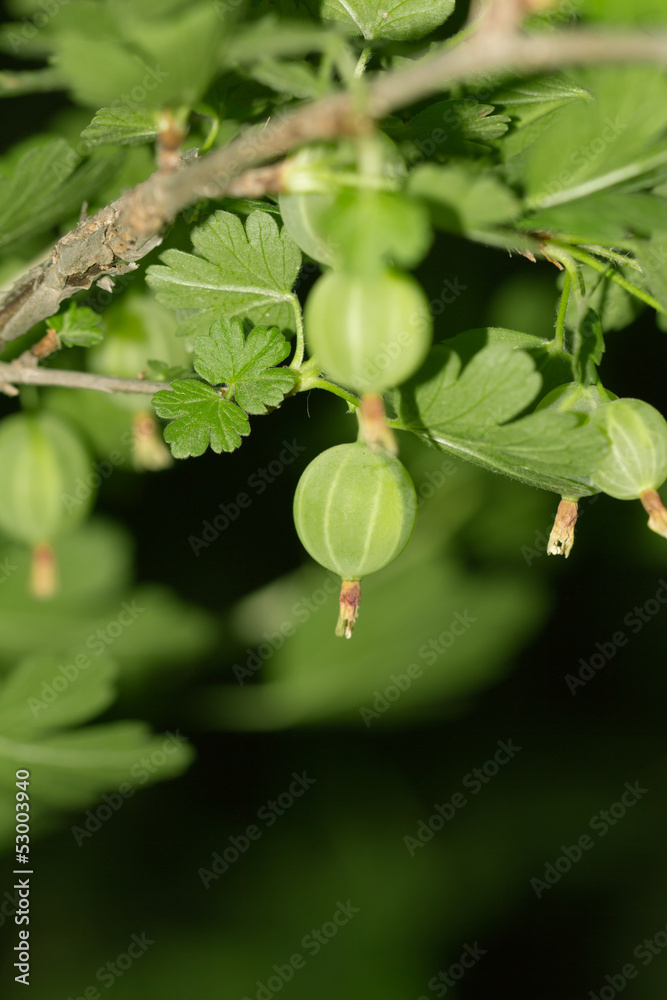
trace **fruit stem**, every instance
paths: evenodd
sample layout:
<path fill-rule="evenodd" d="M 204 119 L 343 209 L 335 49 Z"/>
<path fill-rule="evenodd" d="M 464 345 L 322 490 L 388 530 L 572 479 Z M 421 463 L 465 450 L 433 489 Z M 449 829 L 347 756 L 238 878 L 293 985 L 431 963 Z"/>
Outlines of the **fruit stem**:
<path fill-rule="evenodd" d="M 359 407 L 360 403 L 359 399 L 355 396 L 328 380 L 317 377 L 310 377 L 305 379 L 299 384 L 298 391 L 307 391 L 313 388 L 323 389 L 333 393 L 348 402 L 349 406 L 351 412 Z"/>
<path fill-rule="evenodd" d="M 360 601 L 360 582 L 343 580 L 340 593 L 340 607 L 339 616 L 335 632 L 336 636 L 340 637 L 351 638 L 355 623 L 356 623 Z"/>
<path fill-rule="evenodd" d="M 36 598 L 43 599 L 50 599 L 58 592 L 58 577 L 56 556 L 52 545 L 48 543 L 39 543 L 33 546 L 29 586 L 30 593 Z"/>
<path fill-rule="evenodd" d="M 571 252 L 572 248 L 568 245 L 566 248 L 550 240 L 549 242 L 544 244 L 542 251 L 543 255 L 549 260 L 557 261 L 563 266 L 581 295 L 585 295 L 585 285 L 580 271 L 577 267 L 575 261 L 576 255 Z"/>
<path fill-rule="evenodd" d="M 657 491 L 653 489 L 642 491 L 639 498 L 644 508 L 649 515 L 648 526 L 650 529 L 666 538 L 667 536 L 667 511 Z"/>
<path fill-rule="evenodd" d="M 548 541 L 547 552 L 552 555 L 562 554 L 567 558 L 572 548 L 574 540 L 574 531 L 578 514 L 578 501 L 561 498 L 551 533 Z"/>
<path fill-rule="evenodd" d="M 553 342 L 553 347 L 559 351 L 564 351 L 564 334 L 565 322 L 572 282 L 572 278 L 570 272 L 566 269 L 564 275 L 563 285 L 557 317 Z"/>
<path fill-rule="evenodd" d="M 290 368 L 298 370 L 302 365 L 305 351 L 303 319 L 301 307 L 296 294 L 290 293 L 287 297 L 293 309 L 295 317 L 296 334 L 294 355 L 289 365 Z"/>
<path fill-rule="evenodd" d="M 371 47 L 367 46 L 362 51 L 357 62 L 353 75 L 353 79 L 359 79 L 363 74 L 372 53 Z"/>
<path fill-rule="evenodd" d="M 378 394 L 362 394 L 360 407 L 357 413 L 359 424 L 359 436 L 370 449 L 375 451 L 382 450 L 392 455 L 398 455 L 398 446 L 396 438 L 387 421 L 383 398 Z"/>

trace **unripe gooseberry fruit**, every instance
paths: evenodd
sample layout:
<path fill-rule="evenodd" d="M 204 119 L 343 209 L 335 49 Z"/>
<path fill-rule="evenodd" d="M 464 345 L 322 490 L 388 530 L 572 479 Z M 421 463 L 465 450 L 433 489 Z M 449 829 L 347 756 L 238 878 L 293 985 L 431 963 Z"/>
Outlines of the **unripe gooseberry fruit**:
<path fill-rule="evenodd" d="M 623 500 L 637 499 L 644 491 L 657 489 L 667 478 L 667 420 L 649 404 L 641 400 L 629 398 L 621 398 L 602 405 L 590 413 L 589 421 L 600 429 L 611 443 L 611 449 L 597 468 L 592 471 L 590 477 L 595 486 L 612 497 Z"/>
<path fill-rule="evenodd" d="M 56 571 L 51 542 L 61 534 L 72 528 L 84 518 L 93 500 L 95 490 L 88 484 L 91 467 L 88 455 L 79 438 L 66 422 L 53 413 L 43 411 L 35 414 L 15 414 L 0 421 L 0 467 L 2 471 L 2 489 L 0 493 L 0 530 L 14 540 L 28 544 L 33 548 L 33 572 L 30 589 L 37 596 L 51 596 L 55 589 Z"/>
<path fill-rule="evenodd" d="M 306 338 L 310 352 L 334 381 L 361 393 L 380 393 L 405 381 L 421 366 L 430 348 L 432 336 L 432 319 L 428 301 L 418 282 L 409 275 L 387 269 L 382 269 L 370 274 L 356 275 L 343 271 L 332 271 L 319 278 L 307 298 L 304 315 Z"/>
<path fill-rule="evenodd" d="M 334 264 L 334 253 L 327 238 L 324 220 L 330 211 L 335 200 L 335 192 L 325 193 L 315 192 L 280 193 L 278 202 L 283 222 L 289 234 L 303 252 L 316 261 L 328 265 Z"/>
<path fill-rule="evenodd" d="M 391 563 L 404 549 L 414 528 L 417 506 L 415 490 L 408 472 L 397 458 L 380 451 L 372 451 L 361 442 L 336 446 L 322 453 L 309 464 L 299 480 L 294 501 L 294 522 L 301 542 L 312 557 L 324 567 L 340 575 L 342 579 L 339 619 L 335 634 L 349 638 L 356 620 L 359 601 L 359 580 Z"/>
<path fill-rule="evenodd" d="M 560 412 L 568 412 L 588 414 L 598 407 L 610 401 L 619 398 L 614 394 L 593 384 L 585 386 L 575 382 L 570 382 L 558 386 L 551 390 L 537 405 L 536 411 L 547 409 L 554 409 Z"/>

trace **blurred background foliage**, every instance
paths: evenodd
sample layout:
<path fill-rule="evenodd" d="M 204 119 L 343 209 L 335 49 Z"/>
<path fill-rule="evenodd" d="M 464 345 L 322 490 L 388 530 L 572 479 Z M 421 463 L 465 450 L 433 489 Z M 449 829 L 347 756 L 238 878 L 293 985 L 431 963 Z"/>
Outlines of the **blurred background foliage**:
<path fill-rule="evenodd" d="M 415 480 L 421 506 L 417 530 L 405 554 L 388 570 L 365 581 L 360 621 L 351 643 L 335 639 L 336 595 L 300 548 L 291 518 L 292 495 L 302 468 L 322 449 L 356 436 L 343 402 L 314 393 L 253 422 L 253 434 L 231 456 L 210 454 L 138 476 L 134 410 L 93 394 L 48 390 L 41 399 L 82 431 L 101 479 L 93 519 L 57 542 L 61 590 L 49 603 L 28 596 L 29 554 L 6 540 L 0 550 L 0 832 L 5 855 L 0 908 L 2 996 L 13 987 L 12 865 L 14 769 L 30 766 L 33 815 L 31 930 L 33 1000 L 86 996 L 86 989 L 115 985 L 118 997 L 175 1000 L 194 992 L 203 997 L 381 998 L 387 1000 L 444 996 L 444 975 L 469 944 L 485 953 L 448 993 L 466 1000 L 496 995 L 554 1000 L 599 993 L 628 961 L 640 970 L 627 992 L 639 1000 L 660 996 L 667 980 L 667 956 L 657 954 L 643 967 L 632 950 L 666 928 L 663 828 L 665 811 L 664 653 L 667 623 L 663 606 L 633 632 L 623 619 L 653 599 L 667 573 L 666 543 L 647 531 L 640 507 L 602 497 L 584 501 L 574 550 L 567 563 L 544 554 L 557 499 L 450 459 L 403 436 L 400 454 Z M 437 320 L 437 338 L 489 324 L 550 336 L 558 303 L 555 268 L 443 235 L 418 275 L 434 299 L 448 278 L 462 290 Z M 604 385 L 624 396 L 639 396 L 667 413 L 667 344 L 646 310 L 609 339 L 601 370 Z M 15 135 L 43 126 L 55 135 L 74 138 L 91 117 L 51 96 L 22 99 Z M 108 327 L 152 329 L 157 309 L 139 275 L 129 276 Z M 146 149 L 125 152 L 96 196 L 102 204 L 146 174 Z M 26 715 L 26 698 L 44 698 L 44 685 L 82 652 L 90 658 L 53 705 Z M 531 883 L 588 832 L 595 846 L 538 897 Z M 602 838 L 590 830 L 593 818 L 619 800 L 628 781 L 648 790 Z M 630 639 L 573 695 L 566 681 L 621 629 Z M 315 954 L 303 940 L 348 902 L 359 911 Z M 405 844 L 457 792 L 468 800 L 421 848 Z M 464 778 L 492 759 L 501 740 L 522 748 L 473 794 Z M 97 972 L 126 952 L 134 934 L 152 942 L 130 967 L 97 979 Z M 205 532 L 223 505 L 229 511 L 241 492 L 252 499 L 224 529 Z M 3 280 L 42 248 L 31 236 L 4 266 Z M 381 698 L 412 663 L 421 671 L 395 702 Z M 263 987 L 298 952 L 306 961 L 288 983 Z M 285 805 L 296 773 L 315 780 L 304 794 Z M 164 244 L 188 249 L 187 227 L 179 223 Z M 116 636 L 113 626 L 125 606 L 142 609 Z M 447 634 L 458 613 L 472 624 L 450 644 Z M 79 301 L 100 310 L 105 304 L 98 289 Z M 287 441 L 299 455 L 290 464 L 277 461 Z M 16 402 L 0 397 L 1 415 L 16 411 Z M 167 734 L 176 734 L 174 754 L 162 751 Z M 620 21 L 628 5 L 612 5 Z"/>

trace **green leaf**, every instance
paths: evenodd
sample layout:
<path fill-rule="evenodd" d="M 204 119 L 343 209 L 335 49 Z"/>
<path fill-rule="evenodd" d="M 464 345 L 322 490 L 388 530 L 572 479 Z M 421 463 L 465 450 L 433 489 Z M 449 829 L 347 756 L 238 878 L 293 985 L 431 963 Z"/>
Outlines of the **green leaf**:
<path fill-rule="evenodd" d="M 98 152 L 84 162 L 72 147 L 62 139 L 39 140 L 22 155 L 12 170 L 0 177 L 0 248 L 46 230 L 72 214 L 78 214 L 86 197 L 110 177 L 118 167 L 120 160 L 118 153 Z"/>
<path fill-rule="evenodd" d="M 351 21 L 362 35 L 368 40 L 382 38 L 399 40 L 420 38 L 432 31 L 446 20 L 454 10 L 454 0 L 323 0 L 320 10 L 322 19 L 344 22 L 348 25 Z"/>
<path fill-rule="evenodd" d="M 426 164 L 416 168 L 409 176 L 408 189 L 411 194 L 422 197 L 433 206 L 432 212 L 435 226 L 457 233 L 471 233 L 509 221 L 518 214 L 520 205 L 514 194 L 493 174 L 475 174 L 461 166 L 440 166 Z"/>
<path fill-rule="evenodd" d="M 83 722 L 102 712 L 115 700 L 117 667 L 109 657 L 82 668 L 67 661 L 65 673 L 60 669 L 62 665 L 54 655 L 42 653 L 27 658 L 11 672 L 0 688 L 0 733 L 4 736 L 18 737 L 32 731 L 49 730 Z M 43 689 L 53 687 L 54 680 L 64 689 L 51 701 L 44 698 Z"/>
<path fill-rule="evenodd" d="M 528 216 L 517 223 L 521 228 L 560 236 L 572 242 L 615 246 L 635 236 L 650 236 L 658 229 L 667 232 L 667 198 L 641 193 L 624 193 L 603 191 L 572 202 L 541 210 Z"/>
<path fill-rule="evenodd" d="M 100 328 L 101 316 L 89 308 L 71 302 L 65 311 L 46 319 L 47 326 L 57 332 L 61 341 L 67 346 L 76 346 L 89 347 L 102 341 L 104 336 Z"/>
<path fill-rule="evenodd" d="M 660 0 L 634 0 L 631 4 L 623 0 L 584 0 L 579 10 L 582 15 L 593 20 L 602 20 L 606 22 L 626 24 L 633 23 L 641 26 L 641 30 L 649 30 L 649 25 L 662 26 L 667 20 L 664 3 Z"/>
<path fill-rule="evenodd" d="M 428 369 L 435 363 L 437 374 L 436 379 L 428 380 L 419 390 L 419 417 L 430 426 L 443 425 L 449 429 L 484 428 L 509 420 L 533 401 L 541 386 L 541 379 L 531 358 L 523 350 L 516 350 L 501 344 L 492 344 L 477 352 L 461 371 L 461 359 L 457 353 L 444 345 L 433 349 Z"/>
<path fill-rule="evenodd" d="M 530 485 L 575 498 L 599 492 L 589 479 L 590 470 L 595 469 L 608 450 L 608 444 L 596 428 L 584 422 L 577 415 L 545 410 L 530 415 L 494 431 L 489 440 L 478 442 L 476 459 L 468 458 L 494 471 L 503 473 Z M 446 437 L 438 442 L 446 447 Z"/>
<path fill-rule="evenodd" d="M 552 341 L 520 331 L 498 327 L 482 327 L 468 330 L 446 340 L 442 346 L 456 353 L 465 365 L 482 349 L 490 345 L 501 345 L 514 350 L 522 350 L 532 358 L 542 380 L 541 396 L 554 388 L 572 379 L 572 356 L 564 351 L 554 350 Z"/>
<path fill-rule="evenodd" d="M 529 209 L 546 208 L 567 203 L 639 178 L 651 176 L 656 169 L 667 171 L 667 82 L 661 69 L 647 66 L 631 66 L 619 71 L 615 68 L 596 68 L 580 71 L 574 77 L 594 94 L 594 102 L 571 102 L 555 114 L 542 120 L 534 141 L 521 152 L 513 167 L 515 175 L 522 178 Z"/>
<path fill-rule="evenodd" d="M 472 99 L 439 101 L 420 112 L 398 131 L 398 138 L 408 137 L 415 140 L 414 152 L 406 154 L 409 161 L 419 156 L 440 159 L 458 155 L 467 155 L 477 152 L 507 132 L 508 124 L 511 120 L 507 115 L 495 114 L 493 105 L 479 104 Z"/>
<path fill-rule="evenodd" d="M 91 122 L 80 135 L 92 145 L 114 144 L 119 145 L 133 145 L 153 141 L 157 135 L 159 125 L 157 112 L 125 107 L 102 108 L 96 113 Z"/>
<path fill-rule="evenodd" d="M 104 790 L 116 790 L 122 781 L 134 785 L 142 759 L 162 749 L 166 737 L 152 735 L 143 723 L 119 722 L 71 730 L 63 727 L 85 722 L 107 708 L 115 698 L 116 666 L 107 658 L 97 662 L 81 650 L 60 658 L 50 653 L 28 657 L 13 670 L 0 686 L 0 796 L 9 787 L 15 793 L 16 767 L 26 768 L 30 773 L 30 804 L 31 826 L 53 808 L 83 807 Z M 163 780 L 180 773 L 193 758 L 185 739 L 176 734 L 169 738 L 170 754 L 163 754 L 165 765 L 150 770 L 150 780 Z M 138 784 L 144 785 L 149 772 L 144 771 Z"/>
<path fill-rule="evenodd" d="M 51 58 L 52 64 L 65 82 L 74 100 L 79 104 L 90 107 L 108 106 L 116 99 L 129 104 L 131 91 L 136 88 L 135 93 L 142 96 L 142 106 L 150 103 L 163 71 L 163 67 L 153 68 L 153 76 L 148 78 L 149 68 L 139 54 L 126 48 L 112 36 L 107 39 L 74 34 L 62 34 L 57 37 L 55 51 Z M 148 80 L 152 86 L 150 92 L 141 82 Z"/>
<path fill-rule="evenodd" d="M 63 77 L 75 101 L 87 107 L 124 106 L 138 108 L 193 105 L 202 97 L 215 73 L 222 51 L 224 24 L 213 3 L 194 2 L 179 10 L 169 9 L 156 16 L 146 5 L 116 0 L 113 4 L 78 4 L 63 15 L 61 10 L 53 23 L 53 53 L 50 60 Z"/>
<path fill-rule="evenodd" d="M 329 88 L 329 81 L 320 75 L 312 65 L 304 60 L 298 61 L 282 61 L 272 58 L 265 58 L 246 69 L 245 73 L 258 82 L 276 91 L 289 94 L 295 97 L 315 99 L 322 96 Z"/>
<path fill-rule="evenodd" d="M 0 97 L 13 97 L 27 94 L 63 90 L 65 86 L 64 81 L 59 72 L 52 68 L 22 71 L 6 71 L 0 72 Z"/>
<path fill-rule="evenodd" d="M 596 366 L 600 364 L 605 348 L 602 326 L 596 311 L 588 307 L 575 332 L 573 349 L 574 359 L 573 373 L 576 380 L 582 384 L 594 384 L 597 380 L 597 370 Z"/>
<path fill-rule="evenodd" d="M 250 213 L 244 227 L 238 217 L 227 212 L 217 211 L 192 231 L 191 237 L 197 256 L 176 250 L 169 250 L 160 256 L 165 265 L 148 267 L 147 280 L 161 303 L 174 308 L 194 311 L 178 330 L 182 334 L 206 333 L 215 319 L 246 315 L 254 324 L 276 326 L 282 329 L 295 329 L 291 290 L 301 264 L 301 255 L 296 245 L 283 227 L 281 232 L 269 213 L 258 211 Z"/>
<path fill-rule="evenodd" d="M 273 13 L 258 20 L 239 27 L 231 39 L 227 51 L 227 61 L 234 64 L 254 63 L 259 53 L 265 58 L 305 56 L 311 53 L 328 49 L 334 41 L 338 40 L 339 29 L 299 20 L 291 20 L 283 16 L 279 18 Z"/>
<path fill-rule="evenodd" d="M 120 526 L 96 518 L 57 540 L 54 545 L 59 573 L 59 592 L 47 601 L 36 601 L 29 591 L 31 553 L 24 545 L 4 545 L 0 550 L 0 564 L 13 570 L 2 584 L 2 614 L 0 618 L 0 665 L 4 672 L 19 660 L 38 653 L 53 657 L 53 650 L 89 651 L 95 664 L 108 656 L 110 647 L 98 637 L 107 633 L 110 623 L 116 622 L 128 606 L 138 614 L 113 642 L 112 650 L 123 683 L 135 683 L 142 674 L 180 670 L 185 659 L 191 664 L 212 649 L 217 639 L 217 631 L 211 618 L 202 610 L 179 599 L 169 589 L 149 584 L 132 587 L 133 559 L 131 538 Z M 116 475 L 129 467 L 129 455 L 125 458 L 113 449 L 123 447 L 118 437 L 100 454 L 102 475 Z M 82 483 L 77 496 L 64 498 L 67 504 L 85 502 L 87 486 Z M 89 393 L 106 400 L 104 393 Z"/>
<path fill-rule="evenodd" d="M 603 456 L 608 447 L 601 434 L 576 415 L 542 411 L 508 424 L 504 423 L 531 403 L 539 390 L 541 380 L 532 360 L 523 350 L 492 343 L 474 355 L 462 372 L 460 355 L 444 346 L 436 347 L 419 375 L 404 385 L 395 397 L 400 427 L 411 431 L 429 443 L 492 471 L 499 472 L 529 484 L 570 496 L 597 492 L 587 476 Z"/>
<path fill-rule="evenodd" d="M 549 75 L 522 81 L 509 87 L 503 87 L 493 93 L 494 104 L 500 104 L 511 116 L 513 123 L 513 133 L 520 131 L 538 119 L 573 101 L 594 101 L 591 93 L 571 80 L 561 75 Z M 508 141 L 512 141 L 508 135 Z"/>
<path fill-rule="evenodd" d="M 654 233 L 651 239 L 635 242 L 635 254 L 644 274 L 650 292 L 667 311 L 667 235 L 663 233 Z"/>
<path fill-rule="evenodd" d="M 170 390 L 161 390 L 153 396 L 153 404 L 158 415 L 171 421 L 165 430 L 165 440 L 170 444 L 173 455 L 178 459 L 202 455 L 209 445 L 217 453 L 234 451 L 241 443 L 241 437 L 249 434 L 250 428 L 247 416 L 239 406 L 222 396 L 221 392 L 208 385 L 192 380 L 176 380 Z"/>
<path fill-rule="evenodd" d="M 255 327 L 244 339 L 242 322 L 237 319 L 219 321 L 213 324 L 208 334 L 200 336 L 195 340 L 195 370 L 211 384 L 228 383 L 228 398 L 233 395 L 239 405 L 250 414 L 264 414 L 269 406 L 277 406 L 294 384 L 294 372 L 273 367 L 286 358 L 290 350 L 289 344 L 276 328 Z"/>

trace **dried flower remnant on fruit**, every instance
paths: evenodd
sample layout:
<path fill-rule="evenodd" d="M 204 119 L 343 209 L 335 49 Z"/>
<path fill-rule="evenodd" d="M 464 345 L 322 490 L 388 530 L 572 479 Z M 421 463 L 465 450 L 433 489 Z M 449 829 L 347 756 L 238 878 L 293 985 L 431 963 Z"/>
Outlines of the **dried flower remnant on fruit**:
<path fill-rule="evenodd" d="M 648 527 L 655 532 L 667 538 L 667 511 L 657 491 L 652 489 L 642 492 L 639 498 L 647 513 L 649 514 Z"/>
<path fill-rule="evenodd" d="M 340 607 L 339 616 L 335 632 L 336 636 L 340 637 L 351 638 L 355 623 L 356 623 L 360 601 L 360 585 L 359 581 L 351 581 L 343 580 L 340 593 Z"/>
<path fill-rule="evenodd" d="M 49 599 L 55 596 L 59 588 L 58 569 L 56 555 L 52 545 L 45 543 L 40 543 L 33 546 L 32 551 L 29 587 L 30 593 L 37 599 Z"/>
<path fill-rule="evenodd" d="M 553 555 L 563 555 L 567 558 L 572 548 L 574 540 L 574 534 L 578 513 L 578 501 L 561 498 L 552 530 L 547 544 L 547 553 Z"/>
<path fill-rule="evenodd" d="M 398 455 L 398 444 L 394 433 L 387 423 L 383 397 L 378 394 L 369 393 L 362 396 L 358 413 L 360 434 L 362 439 L 371 450 L 382 450 L 394 456 Z"/>
<path fill-rule="evenodd" d="M 133 467 L 137 470 L 157 471 L 171 467 L 174 461 L 170 452 L 163 440 L 158 423 L 151 414 L 143 411 L 134 414 L 132 424 L 132 453 Z"/>

